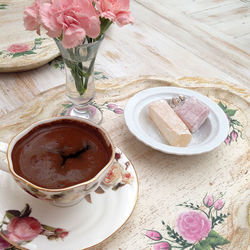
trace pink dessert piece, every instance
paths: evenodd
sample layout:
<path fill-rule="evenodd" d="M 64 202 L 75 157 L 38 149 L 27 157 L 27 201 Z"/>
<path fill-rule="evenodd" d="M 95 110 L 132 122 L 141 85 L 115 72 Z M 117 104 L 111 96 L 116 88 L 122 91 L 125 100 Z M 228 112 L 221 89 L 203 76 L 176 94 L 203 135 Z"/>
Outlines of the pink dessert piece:
<path fill-rule="evenodd" d="M 202 125 L 208 117 L 210 109 L 203 103 L 194 97 L 190 97 L 188 98 L 181 96 L 179 97 L 175 97 L 172 99 L 172 103 L 171 107 L 173 108 L 176 113 L 186 125 L 190 131 L 192 133 L 196 132 Z"/>

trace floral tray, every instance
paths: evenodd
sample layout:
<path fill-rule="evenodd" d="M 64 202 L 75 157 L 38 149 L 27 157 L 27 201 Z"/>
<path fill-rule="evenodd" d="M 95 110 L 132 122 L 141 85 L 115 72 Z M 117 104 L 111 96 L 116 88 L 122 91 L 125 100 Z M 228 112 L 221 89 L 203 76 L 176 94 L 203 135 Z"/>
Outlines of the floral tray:
<path fill-rule="evenodd" d="M 135 167 L 140 184 L 140 190 L 136 207 L 131 217 L 118 232 L 96 248 L 105 250 L 112 249 L 191 249 L 199 250 L 204 249 L 247 250 L 249 243 L 249 206 L 250 200 L 249 175 L 250 105 L 250 99 L 249 90 L 237 87 L 231 84 L 214 79 L 190 78 L 175 79 L 157 76 L 143 76 L 130 78 L 102 79 L 96 82 L 97 94 L 92 105 L 101 108 L 104 117 L 102 125 L 110 135 L 113 141 L 126 155 Z M 198 92 L 214 101 L 226 114 L 231 125 L 226 139 L 215 149 L 210 152 L 199 155 L 185 156 L 172 155 L 157 151 L 136 139 L 127 127 L 124 118 L 123 110 L 129 99 L 141 90 L 163 86 L 186 88 Z M 44 93 L 25 106 L 1 117 L 0 134 L 0 141 L 8 142 L 14 134 L 35 121 L 54 116 L 67 115 L 72 106 L 66 99 L 64 87 L 60 86 Z"/>

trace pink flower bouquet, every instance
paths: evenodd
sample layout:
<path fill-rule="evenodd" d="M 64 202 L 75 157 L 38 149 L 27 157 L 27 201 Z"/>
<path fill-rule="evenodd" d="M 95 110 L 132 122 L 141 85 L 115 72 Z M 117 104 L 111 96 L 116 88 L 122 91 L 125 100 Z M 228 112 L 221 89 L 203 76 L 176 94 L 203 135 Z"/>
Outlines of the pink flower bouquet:
<path fill-rule="evenodd" d="M 32 6 L 25 8 L 24 13 L 24 25 L 26 29 L 31 31 L 36 30 L 39 35 L 41 26 L 47 30 L 47 35 L 53 38 L 57 38 L 62 41 L 62 45 L 66 48 L 72 48 L 83 43 L 87 40 L 87 42 L 92 42 L 97 41 L 113 22 L 117 23 L 120 27 L 133 22 L 133 19 L 130 14 L 129 7 L 129 0 L 36 0 Z"/>
<path fill-rule="evenodd" d="M 62 54 L 65 64 L 74 80 L 75 85 L 77 90 L 80 95 L 84 94 L 87 88 L 90 77 L 93 71 L 94 63 L 97 51 L 105 33 L 112 23 L 116 23 L 120 27 L 134 22 L 130 14 L 129 7 L 129 0 L 35 0 L 32 6 L 25 8 L 24 13 L 24 25 L 27 30 L 34 31 L 35 29 L 39 36 L 41 27 L 46 30 L 48 36 L 54 38 L 54 39 Z M 88 53 L 92 55 L 88 56 L 88 61 L 91 61 L 89 65 L 84 67 L 79 58 L 83 53 L 76 48 L 82 45 L 91 45 L 87 49 Z M 93 50 L 95 46 L 95 55 L 93 56 Z"/>

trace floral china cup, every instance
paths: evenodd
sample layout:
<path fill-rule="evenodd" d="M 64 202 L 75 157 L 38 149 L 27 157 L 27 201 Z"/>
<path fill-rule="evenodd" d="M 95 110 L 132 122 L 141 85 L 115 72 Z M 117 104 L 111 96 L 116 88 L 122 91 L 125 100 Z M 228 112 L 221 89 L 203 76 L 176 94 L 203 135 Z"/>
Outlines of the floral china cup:
<path fill-rule="evenodd" d="M 80 118 L 74 117 L 58 117 L 40 121 L 33 124 L 29 127 L 25 129 L 15 136 L 12 139 L 9 145 L 1 142 L 0 145 L 0 151 L 7 153 L 8 166 L 8 170 L 12 175 L 16 182 L 21 188 L 34 197 L 43 200 L 50 202 L 54 205 L 62 207 L 65 207 L 74 205 L 81 201 L 85 196 L 96 190 L 105 177 L 108 172 L 113 164 L 115 157 L 115 149 L 113 144 L 108 134 L 104 129 L 97 125 L 89 121 L 84 120 Z M 98 172 L 96 176 L 89 180 L 75 185 L 63 188 L 57 189 L 52 189 L 36 186 L 38 185 L 33 184 L 16 173 L 13 168 L 12 151 L 16 143 L 22 138 L 29 132 L 33 129 L 42 124 L 46 124 L 55 121 L 59 121 L 61 120 L 72 120 L 79 121 L 84 124 L 84 123 L 89 125 L 95 128 L 97 132 L 101 135 L 104 140 L 106 144 L 105 146 L 111 148 L 111 152 L 108 163 Z"/>

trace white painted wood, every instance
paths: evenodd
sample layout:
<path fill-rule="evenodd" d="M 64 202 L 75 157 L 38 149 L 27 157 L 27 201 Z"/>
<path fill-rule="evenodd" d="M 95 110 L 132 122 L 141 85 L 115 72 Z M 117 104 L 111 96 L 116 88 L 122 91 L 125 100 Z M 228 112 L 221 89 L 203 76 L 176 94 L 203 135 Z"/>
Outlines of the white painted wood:
<path fill-rule="evenodd" d="M 214 1 L 202 0 L 197 1 L 191 0 L 169 0 L 165 1 L 159 0 L 131 0 L 131 12 L 135 19 L 134 25 L 130 25 L 120 28 L 113 24 L 109 30 L 99 51 L 96 62 L 96 70 L 103 72 L 106 77 L 120 77 L 144 75 L 162 75 L 176 77 L 195 76 L 215 78 L 230 82 L 240 86 L 249 87 L 250 78 L 249 41 L 249 26 L 250 20 L 249 15 L 250 3 L 242 1 L 220 0 Z M 4 74 L 0 72 L 0 115 L 4 114 L 21 106 L 48 89 L 64 84 L 65 80 L 64 71 L 48 65 L 24 72 Z M 0 10 L 0 16 L 15 20 L 11 8 L 4 10 Z M 23 6 L 23 2 L 13 1 L 18 5 Z M 3 0 L 3 4 L 11 1 Z M 3 24 L 7 27 L 12 27 L 7 24 Z"/>

